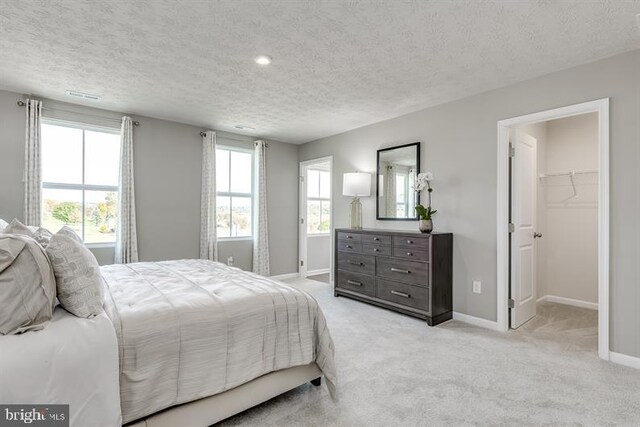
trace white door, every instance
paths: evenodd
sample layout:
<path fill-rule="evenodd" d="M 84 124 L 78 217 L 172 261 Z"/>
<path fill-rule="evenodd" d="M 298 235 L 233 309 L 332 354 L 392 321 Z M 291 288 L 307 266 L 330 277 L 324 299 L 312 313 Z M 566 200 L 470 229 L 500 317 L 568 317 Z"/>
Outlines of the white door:
<path fill-rule="evenodd" d="M 330 272 L 333 260 L 331 255 L 332 251 L 332 182 L 331 178 L 332 170 L 332 156 L 306 161 L 300 163 L 300 184 L 299 197 L 300 203 L 299 210 L 300 214 L 299 223 L 299 273 L 301 277 Z"/>
<path fill-rule="evenodd" d="M 521 131 L 514 130 L 512 141 L 514 156 L 511 163 L 512 167 L 511 180 L 511 221 L 513 228 L 511 235 L 511 291 L 512 307 L 510 311 L 511 328 L 517 328 L 536 315 L 536 256 L 535 246 L 536 236 L 537 176 L 537 140 L 531 136 Z"/>

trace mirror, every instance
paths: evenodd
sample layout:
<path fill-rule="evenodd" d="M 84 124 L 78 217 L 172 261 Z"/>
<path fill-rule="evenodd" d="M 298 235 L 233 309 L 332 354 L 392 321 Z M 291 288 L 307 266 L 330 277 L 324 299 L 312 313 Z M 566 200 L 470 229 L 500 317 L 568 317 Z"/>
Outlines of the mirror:
<path fill-rule="evenodd" d="M 417 194 L 412 188 L 416 177 L 420 169 L 420 142 L 378 150 L 377 155 L 377 183 L 376 187 L 377 205 L 377 220 L 417 220 L 417 214 L 415 210 Z"/>

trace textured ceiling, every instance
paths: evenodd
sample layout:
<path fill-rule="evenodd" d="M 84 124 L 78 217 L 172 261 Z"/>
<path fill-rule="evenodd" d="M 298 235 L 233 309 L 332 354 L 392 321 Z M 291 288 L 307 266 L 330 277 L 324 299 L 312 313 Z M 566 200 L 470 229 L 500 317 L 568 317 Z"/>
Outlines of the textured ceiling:
<path fill-rule="evenodd" d="M 59 1 L 0 0 L 0 88 L 74 102 L 64 94 L 67 89 L 102 95 L 102 101 L 85 103 L 90 106 L 167 119 L 241 133 L 234 126 L 245 125 L 256 129 L 247 134 L 294 143 L 302 143 L 442 103 L 640 47 L 640 35 L 635 16 L 640 10 L 640 1 L 611 0 L 595 1 L 524 1 L 276 0 L 172 1 L 150 0 L 122 1 Z M 252 59 L 260 53 L 273 56 L 273 65 L 259 68 Z"/>

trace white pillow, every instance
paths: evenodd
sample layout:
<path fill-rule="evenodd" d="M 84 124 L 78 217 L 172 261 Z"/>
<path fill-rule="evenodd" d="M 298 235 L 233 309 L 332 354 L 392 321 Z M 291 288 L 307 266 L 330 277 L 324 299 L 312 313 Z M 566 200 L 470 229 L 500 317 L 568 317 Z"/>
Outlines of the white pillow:
<path fill-rule="evenodd" d="M 56 295 L 56 284 L 54 274 L 43 248 L 31 238 L 23 235 L 1 234 L 0 242 L 0 334 L 15 334 L 44 328 L 51 318 Z"/>
<path fill-rule="evenodd" d="M 46 248 L 52 236 L 52 233 L 45 229 L 41 227 L 31 226 L 26 226 L 16 219 L 13 219 L 11 223 L 6 226 L 2 232 L 5 234 L 13 234 L 24 235 L 32 238 L 36 240 L 42 247 Z"/>
<path fill-rule="evenodd" d="M 103 304 L 102 293 L 102 278 L 97 260 L 73 230 L 65 226 L 52 237 L 46 250 L 55 274 L 58 299 L 62 307 L 78 317 L 89 318 L 101 313 Z"/>
<path fill-rule="evenodd" d="M 4 229 L 8 224 L 6 221 L 0 218 L 0 233 L 2 233 Z"/>

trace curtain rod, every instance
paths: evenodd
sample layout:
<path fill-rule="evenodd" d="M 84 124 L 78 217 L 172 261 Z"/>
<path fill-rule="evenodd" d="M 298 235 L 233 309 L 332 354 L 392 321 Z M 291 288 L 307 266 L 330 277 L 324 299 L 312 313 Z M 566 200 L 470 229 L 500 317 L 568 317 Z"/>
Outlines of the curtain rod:
<path fill-rule="evenodd" d="M 101 116 L 84 113 L 80 112 L 61 109 L 53 108 L 48 108 L 42 107 L 43 110 L 63 112 L 67 113 L 80 115 L 82 116 L 114 121 L 121 122 L 121 119 L 118 119 Z M 16 104 L 20 107 L 25 107 L 26 103 L 22 100 L 18 100 Z M 133 126 L 139 126 L 141 122 L 137 121 L 133 121 Z"/>
<path fill-rule="evenodd" d="M 251 141 L 240 139 L 227 137 L 225 136 L 221 136 L 222 139 L 230 140 L 240 142 L 251 142 L 255 143 L 257 141 Z M 206 131 L 202 131 L 199 133 L 201 137 L 204 137 L 206 135 Z M 269 145 L 269 144 L 265 142 L 265 145 L 268 149 Z"/>

